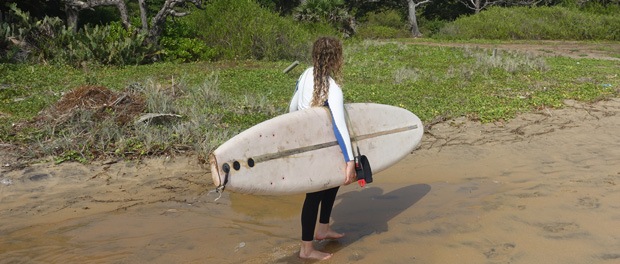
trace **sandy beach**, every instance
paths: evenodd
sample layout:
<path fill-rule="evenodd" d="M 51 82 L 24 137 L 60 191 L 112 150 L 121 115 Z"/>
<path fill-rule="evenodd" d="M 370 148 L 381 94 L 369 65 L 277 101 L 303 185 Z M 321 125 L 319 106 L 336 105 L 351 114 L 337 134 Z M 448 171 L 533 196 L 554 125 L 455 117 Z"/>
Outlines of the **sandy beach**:
<path fill-rule="evenodd" d="M 364 188 L 354 185 L 341 188 L 333 213 L 333 228 L 346 234 L 345 239 L 317 242 L 317 247 L 335 254 L 325 263 L 620 263 L 620 103 L 620 98 L 589 104 L 567 101 L 567 108 L 524 114 L 507 122 L 483 124 L 459 118 L 429 125 L 420 148 L 394 166 L 376 175 L 374 183 Z M 300 232 L 300 213 L 303 196 L 253 196 L 226 192 L 218 199 L 206 167 L 201 166 L 195 156 L 164 157 L 138 161 L 109 160 L 90 164 L 44 162 L 21 167 L 17 158 L 6 152 L 0 157 L 0 263 L 313 263 L 298 259 Z"/>

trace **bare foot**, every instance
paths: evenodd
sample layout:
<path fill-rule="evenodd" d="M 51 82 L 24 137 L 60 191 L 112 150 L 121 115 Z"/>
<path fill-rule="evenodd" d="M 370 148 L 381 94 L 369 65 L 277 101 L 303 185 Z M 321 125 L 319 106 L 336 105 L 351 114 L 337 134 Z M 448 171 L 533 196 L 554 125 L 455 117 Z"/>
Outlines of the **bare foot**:
<path fill-rule="evenodd" d="M 322 260 L 326 260 L 332 257 L 333 254 L 319 251 L 317 250 L 312 250 L 312 251 L 308 253 L 309 252 L 304 253 L 300 251 L 299 257 L 302 259 Z"/>
<path fill-rule="evenodd" d="M 299 257 L 302 259 L 322 260 L 326 260 L 332 257 L 333 254 L 319 251 L 314 249 L 314 247 L 312 243 L 312 241 L 302 241 Z"/>
<path fill-rule="evenodd" d="M 344 237 L 344 234 L 342 233 L 338 233 L 330 229 L 328 229 L 323 231 L 319 230 L 315 235 L 315 239 L 317 240 L 332 239 L 338 239 Z"/>

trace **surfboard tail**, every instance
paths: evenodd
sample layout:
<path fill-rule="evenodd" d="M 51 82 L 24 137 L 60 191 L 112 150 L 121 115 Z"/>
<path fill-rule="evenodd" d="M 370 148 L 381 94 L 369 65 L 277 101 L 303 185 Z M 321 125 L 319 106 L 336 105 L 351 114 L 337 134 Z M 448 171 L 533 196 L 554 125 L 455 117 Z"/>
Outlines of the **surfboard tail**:
<path fill-rule="evenodd" d="M 221 186 L 223 181 L 221 179 L 219 171 L 219 166 L 216 158 L 214 154 L 210 154 L 209 157 L 210 168 L 211 168 L 212 179 L 215 186 Z"/>

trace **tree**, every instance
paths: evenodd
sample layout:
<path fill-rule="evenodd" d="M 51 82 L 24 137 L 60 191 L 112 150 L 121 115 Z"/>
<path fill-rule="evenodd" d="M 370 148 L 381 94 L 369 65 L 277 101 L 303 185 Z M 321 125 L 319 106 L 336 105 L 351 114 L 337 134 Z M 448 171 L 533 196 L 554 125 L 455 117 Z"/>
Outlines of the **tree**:
<path fill-rule="evenodd" d="M 413 37 L 421 37 L 422 35 L 420 31 L 419 32 L 419 27 L 417 21 L 416 8 L 421 5 L 424 4 L 431 2 L 433 0 L 424 0 L 416 2 L 416 0 L 407 0 L 408 4 L 408 19 L 411 26 L 411 32 Z"/>
<path fill-rule="evenodd" d="M 462 3 L 470 9 L 475 11 L 475 13 L 479 13 L 482 9 L 489 7 L 493 5 L 496 5 L 504 2 L 504 0 L 460 0 L 461 2 Z"/>
<path fill-rule="evenodd" d="M 189 14 L 186 3 L 191 3 L 198 8 L 202 9 L 202 0 L 165 0 L 161 8 L 153 18 L 149 29 L 148 21 L 147 6 L 146 0 L 138 0 L 141 20 L 141 31 L 147 34 L 147 41 L 150 43 L 157 43 L 162 33 L 165 22 L 169 16 L 177 17 L 181 17 Z M 64 3 L 67 20 L 67 27 L 73 28 L 73 30 L 77 30 L 77 25 L 79 12 L 86 9 L 93 9 L 99 6 L 116 6 L 120 14 L 121 22 L 126 29 L 131 30 L 132 26 L 129 20 L 127 7 L 124 0 L 60 0 Z"/>

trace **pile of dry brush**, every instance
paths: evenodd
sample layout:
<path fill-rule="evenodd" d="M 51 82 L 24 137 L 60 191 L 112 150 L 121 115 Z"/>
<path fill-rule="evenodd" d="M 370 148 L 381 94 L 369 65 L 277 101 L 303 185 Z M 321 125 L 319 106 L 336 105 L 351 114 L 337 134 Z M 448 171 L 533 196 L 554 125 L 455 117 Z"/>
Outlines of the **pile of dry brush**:
<path fill-rule="evenodd" d="M 79 111 L 91 111 L 93 122 L 100 122 L 106 119 L 114 119 L 117 124 L 123 126 L 128 124 L 144 111 L 145 107 L 145 100 L 140 94 L 134 93 L 117 93 L 105 87 L 99 86 L 82 86 L 66 94 L 55 104 L 50 108 L 42 112 L 37 118 L 37 122 L 52 123 L 56 125 L 62 125 L 69 121 Z"/>

